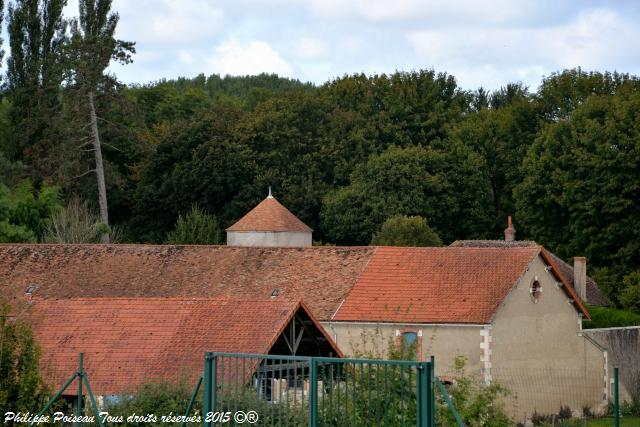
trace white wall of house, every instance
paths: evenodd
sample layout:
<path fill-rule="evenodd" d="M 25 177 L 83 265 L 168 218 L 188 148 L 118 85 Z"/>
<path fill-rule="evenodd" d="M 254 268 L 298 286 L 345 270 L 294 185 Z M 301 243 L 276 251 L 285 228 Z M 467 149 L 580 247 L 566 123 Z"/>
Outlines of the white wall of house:
<path fill-rule="evenodd" d="M 249 246 L 272 247 L 305 247 L 312 246 L 312 232 L 271 232 L 251 231 L 247 232 L 231 231 L 227 231 L 227 246 Z"/>
<path fill-rule="evenodd" d="M 517 420 L 523 420 L 532 413 L 557 413 L 562 404 L 580 412 L 586 406 L 596 411 L 604 409 L 607 395 L 606 388 L 607 377 L 606 356 L 602 348 L 582 336 L 580 315 L 562 289 L 556 285 L 556 280 L 541 258 L 536 257 L 497 311 L 491 324 L 468 325 L 464 324 L 441 325 L 350 322 L 321 322 L 346 355 L 370 355 L 386 357 L 389 343 L 394 344 L 397 335 L 407 331 L 419 331 L 422 360 L 435 356 L 437 376 L 452 375 L 456 355 L 466 359 L 466 372 L 476 376 L 479 381 L 496 382 L 505 386 L 511 393 L 503 402 L 509 414 Z M 537 278 L 543 287 L 538 303 L 533 301 L 529 286 Z"/>
<path fill-rule="evenodd" d="M 456 356 L 463 356 L 466 360 L 466 370 L 470 373 L 476 373 L 480 371 L 481 366 L 480 362 L 482 350 L 480 346 L 482 325 L 475 325 L 453 324 L 449 325 L 427 324 L 366 323 L 362 322 L 321 322 L 328 334 L 335 339 L 340 349 L 348 356 L 358 356 L 386 358 L 388 354 L 389 345 L 396 345 L 404 332 L 415 332 L 418 336 L 419 358 L 423 360 L 429 360 L 430 356 L 434 356 L 436 360 L 436 375 L 452 375 Z"/>
<path fill-rule="evenodd" d="M 517 419 L 523 419 L 534 411 L 548 414 L 557 413 L 562 405 L 581 413 L 584 406 L 601 412 L 606 404 L 606 386 L 607 380 L 606 355 L 602 348 L 584 337 L 581 330 L 581 317 L 571 301 L 541 258 L 536 257 L 499 308 L 494 317 L 490 332 L 490 380 L 505 386 L 513 394 L 508 400 L 508 411 Z M 535 303 L 530 291 L 531 285 L 536 279 L 542 285 L 541 297 Z"/>

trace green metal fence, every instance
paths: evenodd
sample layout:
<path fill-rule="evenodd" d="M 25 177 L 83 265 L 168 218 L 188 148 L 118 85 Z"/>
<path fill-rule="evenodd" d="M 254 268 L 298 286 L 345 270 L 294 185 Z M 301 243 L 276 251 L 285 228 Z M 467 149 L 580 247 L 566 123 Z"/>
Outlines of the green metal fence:
<path fill-rule="evenodd" d="M 206 353 L 205 360 L 203 413 L 206 427 L 220 423 L 297 426 L 408 426 L 435 427 L 435 379 L 433 373 L 433 360 L 429 362 L 330 358 L 227 353 Z"/>

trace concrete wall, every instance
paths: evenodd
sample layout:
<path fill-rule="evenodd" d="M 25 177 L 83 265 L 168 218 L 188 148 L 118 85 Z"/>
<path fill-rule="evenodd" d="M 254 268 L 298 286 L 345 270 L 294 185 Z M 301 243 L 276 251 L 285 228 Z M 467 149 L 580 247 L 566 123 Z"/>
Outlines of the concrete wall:
<path fill-rule="evenodd" d="M 232 246 L 251 246 L 274 247 L 303 247 L 312 246 L 312 232 L 259 232 L 255 231 L 247 232 L 237 232 L 227 231 L 227 245 Z"/>
<path fill-rule="evenodd" d="M 398 334 L 405 332 L 416 332 L 418 336 L 418 344 L 420 345 L 419 358 L 427 361 L 431 355 L 436 357 L 436 375 L 445 376 L 453 374 L 453 364 L 456 356 L 462 356 L 466 358 L 466 370 L 470 373 L 478 373 L 480 369 L 480 362 L 481 350 L 480 346 L 482 325 L 440 325 L 343 322 L 321 322 L 329 335 L 335 339 L 340 349 L 348 356 L 372 356 L 386 359 L 390 342 L 395 345 Z"/>
<path fill-rule="evenodd" d="M 581 316 L 570 302 L 566 293 L 556 285 L 556 280 L 552 273 L 545 270 L 545 263 L 538 257 L 531 264 L 496 313 L 489 334 L 489 360 L 485 362 L 485 379 L 502 384 L 512 392 L 512 396 L 505 402 L 509 412 L 516 420 L 523 419 L 535 410 L 539 413 L 557 413 L 562 405 L 581 412 L 583 407 L 601 411 L 606 401 L 606 354 L 595 344 L 581 335 Z M 530 292 L 531 283 L 537 279 L 542 286 L 542 295 L 535 303 Z"/>
<path fill-rule="evenodd" d="M 620 400 L 630 402 L 633 400 L 630 392 L 635 382 L 637 389 L 640 384 L 640 326 L 633 327 L 608 328 L 596 329 L 587 329 L 583 331 L 584 335 L 591 338 L 607 350 L 608 369 L 610 380 L 609 394 L 612 399 L 613 393 L 613 377 L 614 367 L 619 367 L 619 384 Z"/>

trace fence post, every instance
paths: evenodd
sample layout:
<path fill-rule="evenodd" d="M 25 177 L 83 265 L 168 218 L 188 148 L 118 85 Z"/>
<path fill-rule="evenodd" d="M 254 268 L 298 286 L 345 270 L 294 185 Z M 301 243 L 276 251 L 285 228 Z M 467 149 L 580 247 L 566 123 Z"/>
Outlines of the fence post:
<path fill-rule="evenodd" d="M 76 416 L 78 420 L 82 416 L 83 408 L 83 382 L 82 380 L 84 375 L 83 360 L 83 356 L 84 356 L 83 352 L 80 352 L 79 357 L 78 382 L 78 389 L 76 403 Z M 79 421 L 74 423 L 76 427 L 80 425 Z"/>
<path fill-rule="evenodd" d="M 620 427 L 620 417 L 619 396 L 619 372 L 618 367 L 614 367 L 614 423 L 615 427 Z"/>
<path fill-rule="evenodd" d="M 417 366 L 417 416 L 418 420 L 417 425 L 420 427 L 430 427 L 429 420 L 429 408 L 430 404 L 429 385 L 430 380 L 429 377 L 430 371 L 429 362 L 419 362 Z"/>
<path fill-rule="evenodd" d="M 432 354 L 430 357 L 430 380 L 429 384 L 430 388 L 430 427 L 435 427 L 436 405 L 436 399 L 435 384 L 436 380 L 435 367 L 435 359 Z"/>
<path fill-rule="evenodd" d="M 310 357 L 310 379 L 309 398 L 310 422 L 310 427 L 316 427 L 317 425 L 318 410 L 317 406 L 318 400 L 318 393 L 317 386 L 318 380 L 317 365 L 317 361 L 314 357 Z"/>
<path fill-rule="evenodd" d="M 207 422 L 207 417 L 209 412 L 213 412 L 210 406 L 211 400 L 211 370 L 210 361 L 211 353 L 207 352 L 205 353 L 204 374 L 204 382 L 203 405 L 203 413 L 204 425 L 207 426 L 211 425 L 211 422 Z"/>

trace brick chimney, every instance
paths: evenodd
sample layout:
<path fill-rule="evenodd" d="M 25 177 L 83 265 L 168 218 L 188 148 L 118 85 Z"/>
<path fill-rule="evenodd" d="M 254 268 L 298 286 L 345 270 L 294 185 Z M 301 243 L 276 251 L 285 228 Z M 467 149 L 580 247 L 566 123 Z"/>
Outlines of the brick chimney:
<path fill-rule="evenodd" d="M 574 277 L 574 288 L 577 293 L 581 299 L 585 302 L 587 302 L 587 285 L 586 262 L 586 257 L 574 257 L 574 265 L 573 269 Z"/>
<path fill-rule="evenodd" d="M 504 230 L 505 240 L 507 242 L 511 242 L 515 241 L 516 231 L 512 223 L 512 217 L 508 215 L 508 227 Z"/>

